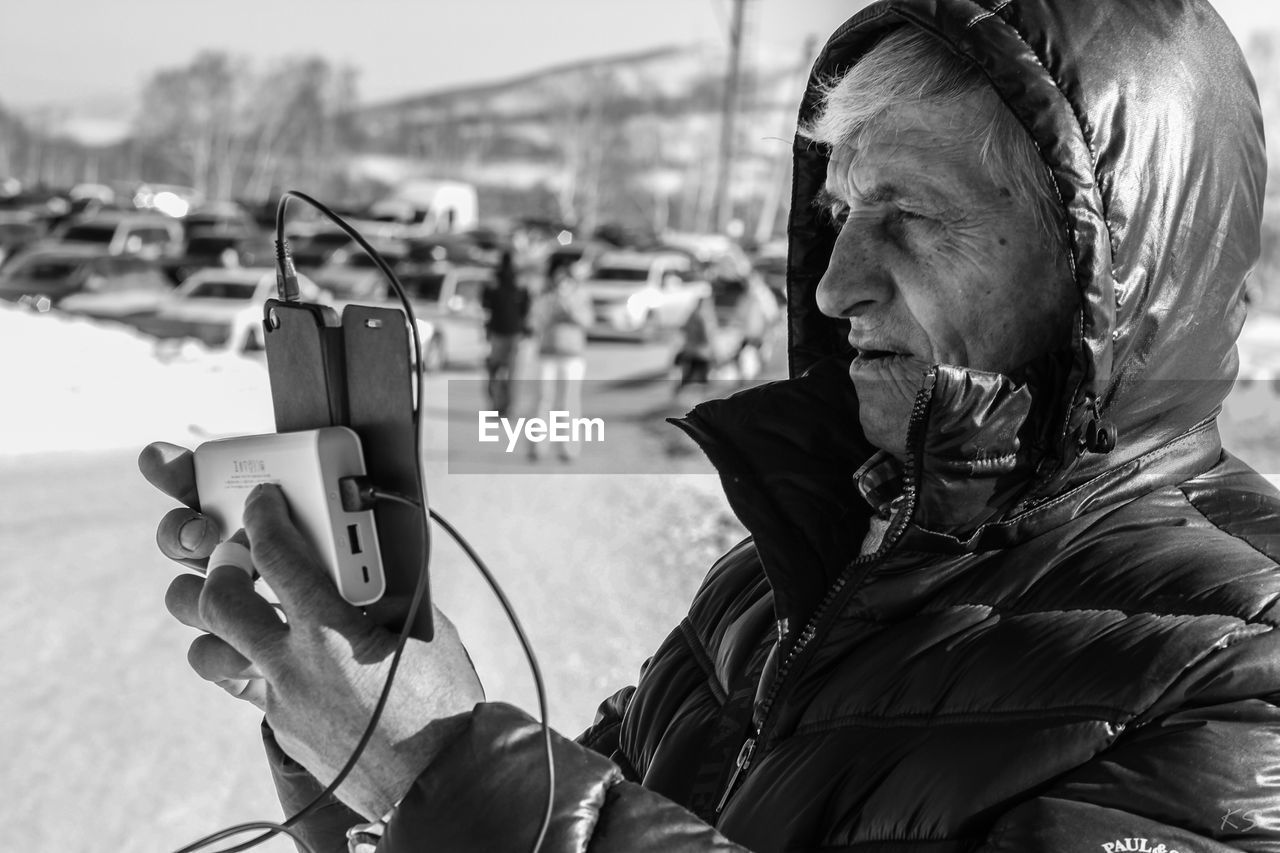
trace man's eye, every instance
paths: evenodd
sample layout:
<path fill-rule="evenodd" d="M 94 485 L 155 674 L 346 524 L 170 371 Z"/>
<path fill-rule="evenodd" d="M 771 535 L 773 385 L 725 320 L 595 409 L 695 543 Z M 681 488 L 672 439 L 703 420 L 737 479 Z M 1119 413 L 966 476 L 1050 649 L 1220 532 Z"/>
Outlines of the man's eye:
<path fill-rule="evenodd" d="M 824 207 L 824 213 L 829 222 L 838 228 L 843 227 L 849 215 L 850 210 L 848 205 L 842 202 L 832 202 Z"/>

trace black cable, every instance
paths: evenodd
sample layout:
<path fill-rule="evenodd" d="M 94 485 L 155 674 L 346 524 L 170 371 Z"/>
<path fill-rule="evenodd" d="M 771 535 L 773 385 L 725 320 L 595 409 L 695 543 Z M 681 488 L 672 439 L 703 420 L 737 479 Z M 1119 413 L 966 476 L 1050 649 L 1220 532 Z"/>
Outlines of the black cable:
<path fill-rule="evenodd" d="M 250 829 L 268 829 L 263 834 L 232 847 L 223 849 L 218 853 L 238 853 L 261 844 L 281 831 L 285 831 L 297 840 L 297 836 L 292 828 L 321 806 L 336 790 L 354 768 L 373 734 L 387 702 L 414 619 L 420 607 L 426 587 L 424 580 L 427 576 L 426 551 L 409 609 L 397 641 L 382 691 L 370 716 L 370 720 L 351 755 L 332 782 L 309 803 L 282 824 L 259 822 L 240 824 L 201 839 L 174 853 L 191 853 L 217 841 Z M 425 532 L 425 519 L 419 529 Z"/>
<path fill-rule="evenodd" d="M 526 655 L 535 683 L 545 747 L 548 789 L 546 811 L 532 850 L 537 853 L 545 838 L 554 810 L 555 775 L 552 742 L 545 686 L 537 660 L 531 644 L 513 607 L 491 571 L 465 538 L 445 519 L 434 510 L 427 508 L 430 518 L 442 527 L 474 563 L 498 599 L 510 622 Z M 405 496 L 391 491 L 374 488 L 370 491 L 373 498 L 389 500 L 422 509 L 420 504 Z"/>
<path fill-rule="evenodd" d="M 513 607 L 495 577 L 467 540 L 446 520 L 429 508 L 422 514 L 423 504 L 399 493 L 373 488 L 372 497 L 406 504 L 419 510 L 422 560 L 413 595 L 381 693 L 362 736 L 346 763 L 332 782 L 314 799 L 282 824 L 261 821 L 238 824 L 200 839 L 175 853 L 189 853 L 238 834 L 257 829 L 266 829 L 261 835 L 218 853 L 238 853 L 256 846 L 279 833 L 287 834 L 309 853 L 313 850 L 294 828 L 333 794 L 357 763 L 375 730 L 389 696 L 410 631 L 424 597 L 429 568 L 430 533 L 427 516 L 442 526 L 474 563 L 498 599 L 514 629 L 531 668 L 537 694 L 545 750 L 548 787 L 546 810 L 531 852 L 538 853 L 547 834 L 554 810 L 555 778 L 553 748 L 545 686 L 536 656 Z M 423 443 L 420 418 L 425 406 L 425 392 L 420 367 L 421 343 L 415 315 L 403 286 L 377 250 L 341 217 L 319 201 L 301 192 L 290 190 L 283 195 L 277 209 L 277 254 L 279 295 L 283 301 L 296 301 L 298 297 L 296 274 L 284 235 L 285 210 L 290 197 L 296 197 L 310 204 L 336 224 L 366 252 L 392 285 L 405 311 L 413 341 L 416 390 L 412 424 L 415 431 L 414 456 L 416 484 L 425 501 L 425 486 L 422 469 Z"/>
<path fill-rule="evenodd" d="M 286 824 L 279 824 L 266 821 L 257 821 L 238 824 L 210 835 L 200 841 L 201 846 L 208 845 L 242 833 L 260 829 L 269 830 L 269 834 L 262 835 L 260 840 L 265 840 L 277 834 L 285 834 L 292 838 L 306 853 L 315 853 L 314 849 L 308 843 L 298 830 Z M 259 840 L 253 840 L 254 845 L 262 842 Z M 241 849 L 237 847 L 228 849 Z"/>
<path fill-rule="evenodd" d="M 283 831 L 297 838 L 291 829 L 312 813 L 332 795 L 354 768 L 372 736 L 387 702 L 404 649 L 425 593 L 429 567 L 430 533 L 425 514 L 420 514 L 421 564 L 410 606 L 402 627 L 382 691 L 360 740 L 346 763 L 332 782 L 309 803 L 282 824 L 255 822 L 233 826 L 202 838 L 180 849 L 174 853 L 192 853 L 218 841 L 251 829 L 267 829 L 264 833 L 218 853 L 238 853 L 256 846 Z M 391 283 L 405 311 L 413 341 L 416 392 L 412 423 L 415 435 L 414 448 L 414 469 L 418 493 L 425 498 L 425 487 L 422 470 L 423 442 L 420 420 L 425 401 L 424 384 L 420 371 L 421 341 L 413 308 L 402 285 L 389 266 L 373 246 L 341 217 L 321 202 L 302 192 L 289 189 L 281 198 L 277 208 L 277 283 L 282 300 L 292 301 L 297 299 L 297 283 L 284 234 L 285 211 L 290 197 L 296 197 L 310 204 L 337 225 L 363 248 Z"/>

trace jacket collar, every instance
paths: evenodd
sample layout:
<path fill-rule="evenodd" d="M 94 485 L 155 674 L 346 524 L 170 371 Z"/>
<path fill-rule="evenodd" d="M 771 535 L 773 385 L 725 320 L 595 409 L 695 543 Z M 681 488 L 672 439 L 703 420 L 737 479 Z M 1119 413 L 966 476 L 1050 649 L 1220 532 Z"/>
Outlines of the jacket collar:
<path fill-rule="evenodd" d="M 910 451 L 903 470 L 906 499 L 885 543 L 894 554 L 961 554 L 1005 548 L 1049 531 L 1076 516 L 1203 472 L 1222 450 L 1212 418 L 1136 460 L 1103 473 L 1062 494 L 1036 495 L 1037 471 L 1052 464 L 1040 424 L 1053 416 L 1035 417 L 1033 384 L 941 364 L 931 369 L 918 398 L 908 437 Z M 803 620 L 842 571 L 857 558 L 873 511 L 856 486 L 855 472 L 878 452 L 861 433 L 857 400 L 844 358 L 824 359 L 800 377 L 767 384 L 699 405 L 683 419 L 672 419 L 698 442 L 719 473 L 730 505 L 751 534 L 775 595 L 779 617 Z"/>

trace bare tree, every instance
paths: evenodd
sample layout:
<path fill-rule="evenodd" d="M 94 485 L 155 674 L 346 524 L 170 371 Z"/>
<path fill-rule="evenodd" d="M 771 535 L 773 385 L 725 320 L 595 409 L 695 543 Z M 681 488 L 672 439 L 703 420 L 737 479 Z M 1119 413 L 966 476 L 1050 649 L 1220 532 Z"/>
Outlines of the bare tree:
<path fill-rule="evenodd" d="M 188 65 L 156 72 L 144 89 L 137 133 L 153 153 L 163 156 L 176 178 L 217 199 L 245 195 L 262 198 L 286 179 L 314 184 L 330 176 L 337 167 L 336 157 L 345 140 L 344 117 L 355 102 L 355 73 L 350 68 L 336 67 L 321 57 L 303 57 L 284 61 L 256 76 L 245 61 L 220 52 L 203 52 Z"/>

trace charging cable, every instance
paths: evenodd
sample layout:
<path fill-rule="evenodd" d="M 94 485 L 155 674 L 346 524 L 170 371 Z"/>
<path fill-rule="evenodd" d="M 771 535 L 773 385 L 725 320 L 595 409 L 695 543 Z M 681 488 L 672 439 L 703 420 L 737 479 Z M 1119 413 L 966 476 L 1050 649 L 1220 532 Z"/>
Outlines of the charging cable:
<path fill-rule="evenodd" d="M 421 560 L 412 598 L 382 689 L 363 734 L 334 780 L 314 799 L 282 824 L 260 821 L 237 824 L 204 837 L 174 852 L 194 853 L 220 841 L 254 830 L 265 830 L 261 834 L 217 853 L 236 853 L 250 849 L 281 833 L 290 836 L 307 853 L 314 853 L 295 827 L 329 800 L 360 759 L 384 711 L 410 632 L 425 595 L 429 566 L 430 536 L 428 517 L 442 527 L 475 564 L 501 604 L 525 652 L 535 684 L 544 740 L 548 786 L 546 809 L 531 851 L 537 853 L 546 836 L 554 809 L 555 772 L 545 686 L 536 656 L 512 605 L 494 576 L 465 538 L 440 515 L 408 496 L 375 488 L 366 478 L 344 478 L 341 485 L 344 508 L 368 509 L 381 499 L 413 506 L 420 512 Z M 305 193 L 289 189 L 279 200 L 276 217 L 277 291 L 281 301 L 300 301 L 300 288 L 284 229 L 287 205 L 291 197 L 306 202 L 338 226 L 364 250 L 391 284 L 406 314 L 413 343 L 416 388 L 412 425 L 415 432 L 414 465 L 418 494 L 425 496 L 423 469 L 423 437 L 420 420 L 425 407 L 425 393 L 421 370 L 421 341 L 414 312 L 403 285 L 382 256 L 354 227 L 325 205 Z"/>

